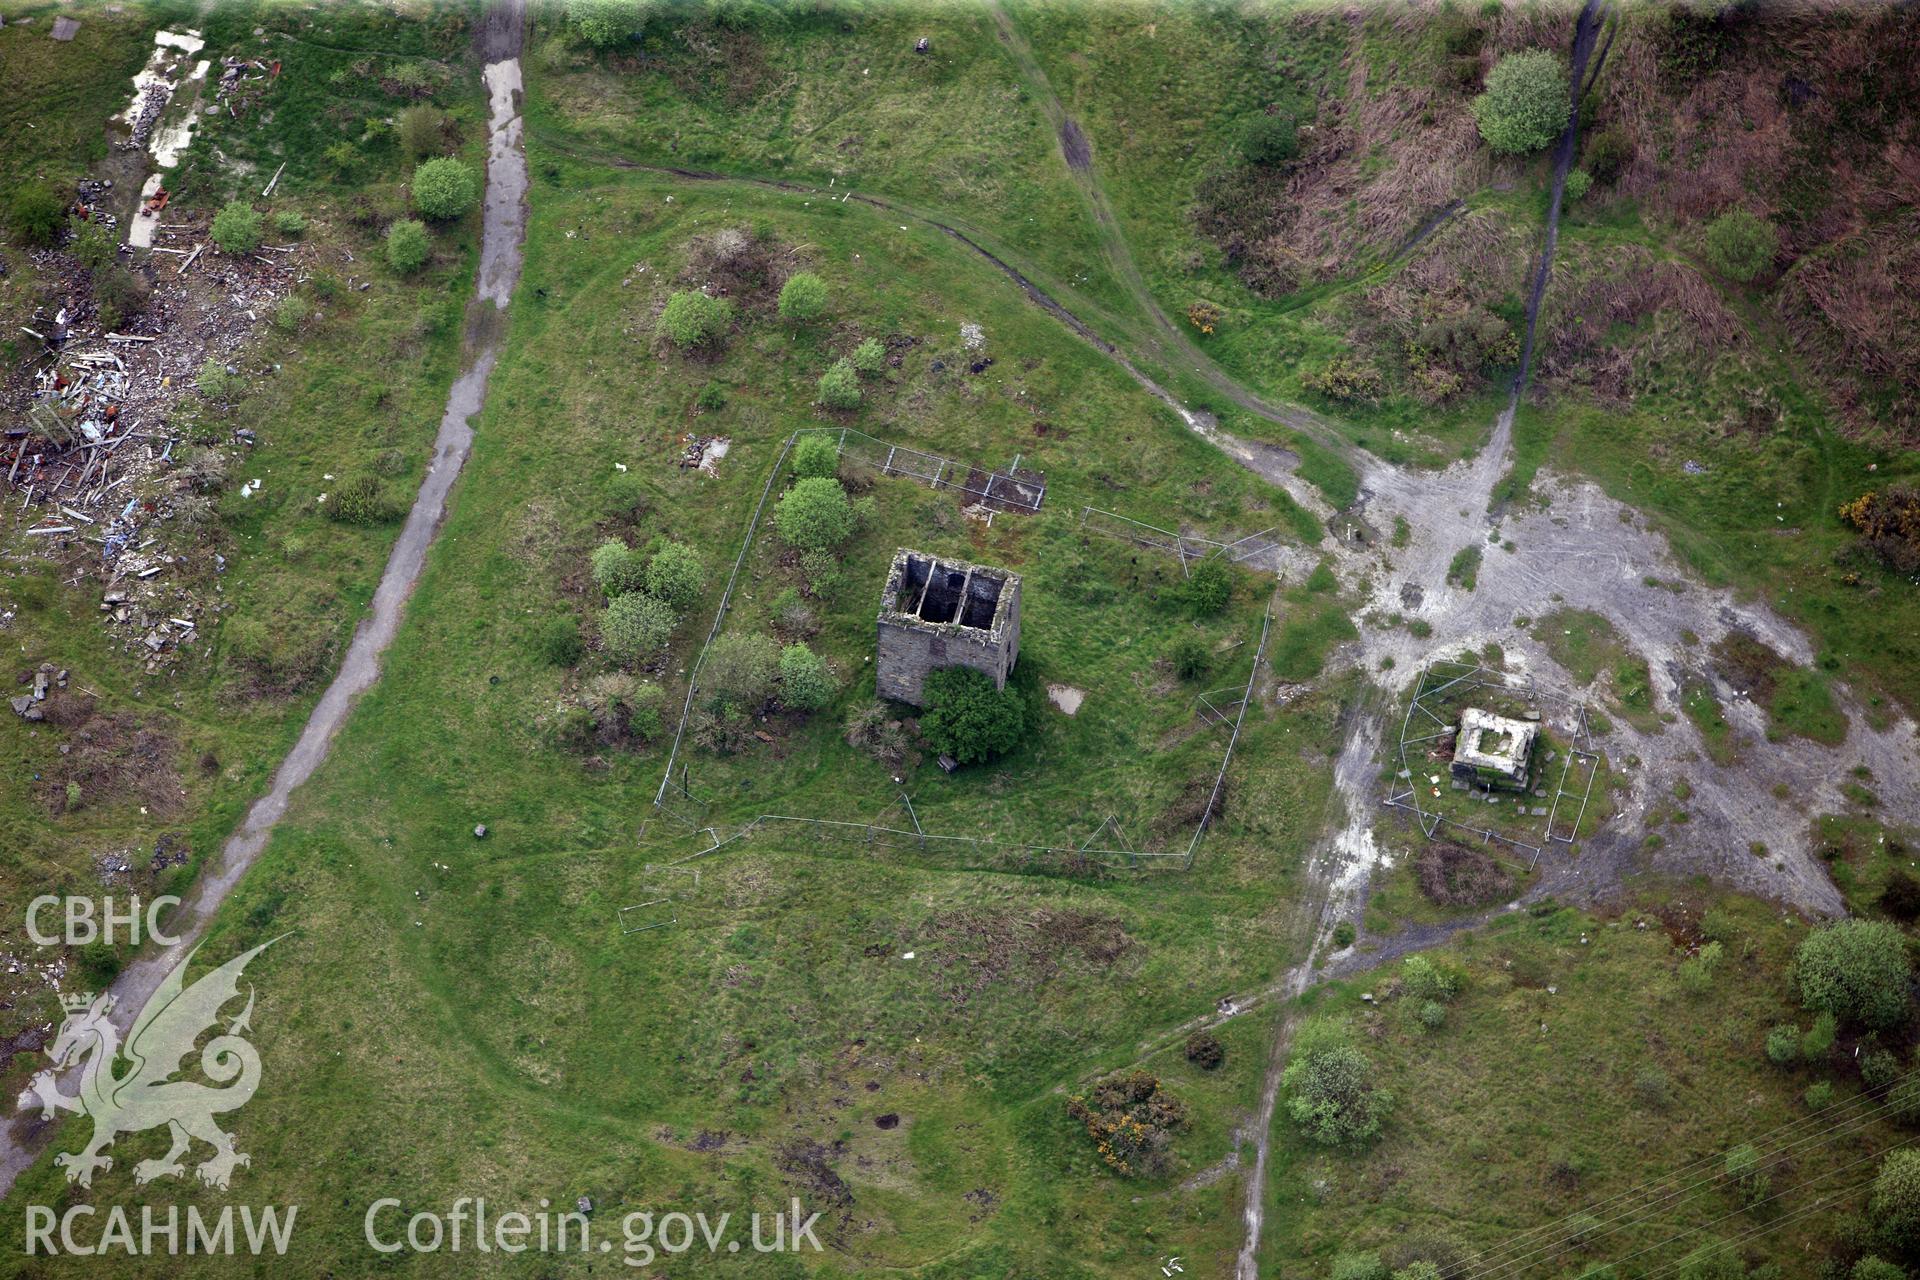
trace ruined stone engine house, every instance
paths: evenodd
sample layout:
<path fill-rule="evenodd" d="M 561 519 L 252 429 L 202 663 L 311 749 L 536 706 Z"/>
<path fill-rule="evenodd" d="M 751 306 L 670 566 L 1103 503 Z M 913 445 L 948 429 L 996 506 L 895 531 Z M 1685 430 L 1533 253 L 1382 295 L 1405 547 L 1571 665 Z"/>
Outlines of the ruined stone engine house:
<path fill-rule="evenodd" d="M 1002 689 L 1019 656 L 1021 578 L 1006 571 L 903 549 L 895 554 L 883 593 L 878 619 L 877 656 L 877 692 L 882 696 L 921 706 L 923 681 L 930 672 L 944 667 L 967 666 L 984 672 Z"/>

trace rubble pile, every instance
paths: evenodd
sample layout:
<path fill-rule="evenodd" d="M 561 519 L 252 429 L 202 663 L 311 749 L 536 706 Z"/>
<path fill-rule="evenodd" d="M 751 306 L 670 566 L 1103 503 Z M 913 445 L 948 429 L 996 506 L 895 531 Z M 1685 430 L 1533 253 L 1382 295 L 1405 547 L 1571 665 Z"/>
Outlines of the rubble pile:
<path fill-rule="evenodd" d="M 176 661 L 190 646 L 213 606 L 197 601 L 181 572 L 189 563 L 218 575 L 225 561 L 168 527 L 189 505 L 204 513 L 207 500 L 191 492 L 179 469 L 189 446 L 170 421 L 209 358 L 231 377 L 245 377 L 240 351 L 272 306 L 299 282 L 303 252 L 296 246 L 248 255 L 216 255 L 206 243 L 203 216 L 158 227 L 157 237 L 175 239 L 178 247 L 156 245 L 157 277 L 147 308 L 121 332 L 101 331 L 79 266 L 58 250 L 37 256 L 47 278 L 65 281 L 53 317 L 36 314 L 26 332 L 43 343 L 39 358 L 0 392 L 0 409 L 9 420 L 0 456 L 30 550 L 68 559 L 76 572 L 89 566 L 103 578 L 102 619 L 124 632 L 126 650 L 144 660 L 150 674 Z M 253 432 L 235 431 L 227 447 L 243 452 L 253 444 Z"/>
<path fill-rule="evenodd" d="M 15 713 L 31 723 L 45 720 L 45 703 L 50 690 L 67 688 L 69 677 L 68 671 L 56 668 L 53 663 L 42 663 L 38 669 L 22 679 L 22 683 L 30 685 L 29 691 L 12 697 L 10 704 Z"/>
<path fill-rule="evenodd" d="M 156 78 L 147 82 L 140 91 L 130 112 L 130 146 L 137 150 L 145 148 L 163 112 L 173 96 L 174 84 L 170 78 Z"/>

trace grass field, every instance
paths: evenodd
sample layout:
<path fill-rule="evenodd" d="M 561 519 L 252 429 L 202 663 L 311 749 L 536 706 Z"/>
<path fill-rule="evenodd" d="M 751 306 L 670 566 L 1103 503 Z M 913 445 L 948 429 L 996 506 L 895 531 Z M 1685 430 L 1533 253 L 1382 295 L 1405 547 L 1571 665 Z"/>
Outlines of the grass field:
<path fill-rule="evenodd" d="M 1327 987 L 1309 1005 L 1310 1017 L 1341 1026 L 1376 1064 L 1376 1084 L 1394 1093 L 1394 1112 L 1378 1141 L 1358 1154 L 1316 1148 L 1281 1120 L 1287 1139 L 1271 1201 L 1276 1246 L 1270 1265 L 1324 1274 L 1336 1251 L 1378 1249 L 1394 1266 L 1418 1258 L 1559 1273 L 1607 1263 L 1650 1275 L 1711 1241 L 1733 1241 L 1735 1258 L 1771 1261 L 1791 1276 L 1807 1266 L 1803 1241 L 1817 1248 L 1860 1207 L 1861 1195 L 1846 1196 L 1823 1215 L 1791 1217 L 1870 1175 L 1875 1156 L 1904 1140 L 1890 1125 L 1864 1124 L 1797 1147 L 1773 1174 L 1765 1203 L 1744 1209 L 1736 1188 L 1719 1178 L 1724 1150 L 1745 1140 L 1772 1154 L 1766 1135 L 1809 1114 L 1802 1092 L 1826 1080 L 1842 1104 L 1860 1089 L 1849 1051 L 1787 1072 L 1769 1064 L 1760 1046 L 1770 1026 L 1804 1017 L 1786 990 L 1785 961 L 1802 931 L 1767 906 L 1671 884 L 1600 918 L 1549 906 L 1508 915 L 1433 955 L 1465 978 L 1440 1027 L 1429 1031 L 1414 1019 L 1395 965 Z M 1698 994 L 1679 979 L 1687 958 L 1717 940 L 1726 957 Z M 1565 1220 L 1637 1187 L 1654 1190 L 1592 1210 L 1590 1222 Z M 1770 1222 L 1779 1228 L 1748 1244 L 1741 1237 Z"/>

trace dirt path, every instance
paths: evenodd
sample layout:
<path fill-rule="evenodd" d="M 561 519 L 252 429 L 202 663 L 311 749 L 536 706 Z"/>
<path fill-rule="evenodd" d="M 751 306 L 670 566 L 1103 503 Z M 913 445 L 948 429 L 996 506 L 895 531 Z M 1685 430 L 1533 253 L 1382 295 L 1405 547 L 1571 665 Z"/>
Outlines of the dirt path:
<path fill-rule="evenodd" d="M 524 23 L 524 0 L 503 0 L 491 8 L 476 29 L 475 48 L 482 59 L 489 100 L 489 161 L 485 188 L 481 256 L 475 299 L 469 304 L 466 364 L 453 384 L 435 443 L 435 456 L 386 565 L 368 615 L 357 630 L 339 670 L 275 774 L 269 791 L 256 801 L 215 862 L 204 868 L 168 924 L 179 946 L 144 952 L 124 970 L 109 988 L 117 1000 L 112 1020 L 124 1031 L 170 970 L 202 939 L 214 913 L 259 856 L 294 793 L 324 761 L 334 737 L 359 695 L 378 680 L 381 656 L 391 643 L 473 441 L 470 420 L 484 405 L 488 378 L 499 353 L 506 307 L 520 272 L 526 220 L 527 171 L 521 141 L 519 50 Z M 17 1177 L 37 1158 L 58 1125 L 41 1120 L 37 1110 L 16 1114 L 0 1133 L 0 1197 L 8 1193 Z"/>
<path fill-rule="evenodd" d="M 1136 355 L 1151 357 L 1163 368 L 1193 372 L 1212 390 L 1248 413 L 1298 431 L 1342 456 L 1359 470 L 1369 463 L 1341 433 L 1335 423 L 1303 407 L 1271 401 L 1249 390 L 1223 369 L 1163 310 L 1141 273 L 1100 178 L 1090 142 L 1080 124 L 1067 111 L 1022 33 L 999 4 L 992 4 L 989 11 L 1006 50 L 1059 140 L 1063 162 L 1086 207 L 1111 273 L 1151 323 L 1152 329 L 1143 335 Z M 1176 412 L 1193 428 L 1197 415 L 1175 403 Z"/>

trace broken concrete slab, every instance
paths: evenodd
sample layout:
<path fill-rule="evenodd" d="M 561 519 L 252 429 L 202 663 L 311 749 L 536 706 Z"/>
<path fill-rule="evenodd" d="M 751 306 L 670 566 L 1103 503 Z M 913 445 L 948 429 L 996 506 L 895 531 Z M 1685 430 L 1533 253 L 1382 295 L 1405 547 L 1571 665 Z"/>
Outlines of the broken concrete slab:
<path fill-rule="evenodd" d="M 65 16 L 55 18 L 50 35 L 54 41 L 69 42 L 74 39 L 81 25 L 77 19 Z"/>

